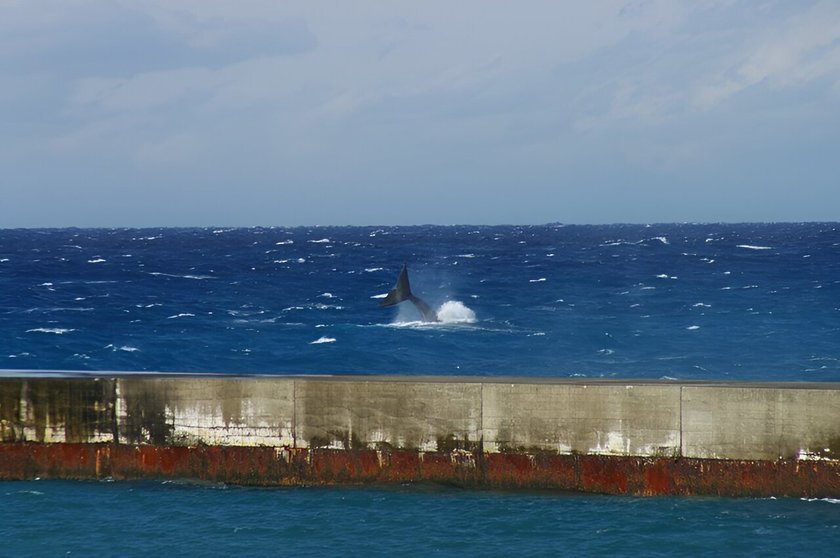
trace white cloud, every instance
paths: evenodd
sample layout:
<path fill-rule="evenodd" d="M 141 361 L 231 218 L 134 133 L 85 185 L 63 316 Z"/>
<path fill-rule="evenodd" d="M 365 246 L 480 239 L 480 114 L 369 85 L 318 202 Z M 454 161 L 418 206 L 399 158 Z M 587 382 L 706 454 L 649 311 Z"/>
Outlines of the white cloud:
<path fill-rule="evenodd" d="M 106 159 L 125 172 L 156 172 L 159 180 L 182 184 L 197 175 L 221 182 L 250 176 L 239 188 L 262 192 L 279 183 L 286 189 L 340 190 L 350 184 L 361 191 L 381 193 L 399 180 L 409 180 L 468 200 L 475 190 L 516 182 L 518 198 L 542 209 L 553 185 L 607 181 L 627 171 L 677 175 L 715 167 L 723 152 L 745 142 L 757 150 L 770 134 L 749 138 L 748 124 L 760 121 L 785 129 L 803 128 L 834 109 L 809 93 L 840 88 L 840 4 L 825 2 L 808 6 L 717 1 L 681 3 L 667 1 L 560 4 L 553 2 L 352 2 L 278 3 L 274 1 L 171 0 L 89 1 L 47 3 L 49 10 L 24 2 L 0 4 L 0 62 L 8 62 L 0 81 L 0 95 L 18 124 L 14 135 L 0 131 L 5 160 L 22 154 L 55 156 L 55 174 L 88 176 L 95 161 Z M 751 106 L 752 94 L 767 106 Z M 780 99 L 779 92 L 802 92 Z"/>
<path fill-rule="evenodd" d="M 804 12 L 774 22 L 734 47 L 735 52 L 727 65 L 717 68 L 717 77 L 711 79 L 709 84 L 697 88 L 694 93 L 694 104 L 700 108 L 708 109 L 750 87 L 760 85 L 776 88 L 800 87 L 818 79 L 826 78 L 835 84 L 840 82 L 840 66 L 838 56 L 840 37 L 840 5 L 835 2 L 820 2 Z"/>

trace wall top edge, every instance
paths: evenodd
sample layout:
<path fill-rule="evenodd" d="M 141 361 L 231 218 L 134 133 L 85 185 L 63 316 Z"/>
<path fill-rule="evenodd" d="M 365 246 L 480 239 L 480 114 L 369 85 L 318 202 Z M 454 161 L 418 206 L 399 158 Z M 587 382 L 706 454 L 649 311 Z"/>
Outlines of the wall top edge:
<path fill-rule="evenodd" d="M 0 369 L 0 382 L 6 381 L 61 379 L 96 379 L 187 380 L 193 379 L 212 380 L 275 380 L 279 381 L 300 380 L 319 382 L 372 382 L 426 384 L 543 385 L 602 386 L 713 387 L 763 389 L 840 390 L 840 382 L 762 381 L 677 380 L 625 378 L 601 378 L 533 376 L 462 376 L 422 375 L 418 376 L 394 375 L 291 374 L 207 373 L 185 372 L 99 371 Z"/>

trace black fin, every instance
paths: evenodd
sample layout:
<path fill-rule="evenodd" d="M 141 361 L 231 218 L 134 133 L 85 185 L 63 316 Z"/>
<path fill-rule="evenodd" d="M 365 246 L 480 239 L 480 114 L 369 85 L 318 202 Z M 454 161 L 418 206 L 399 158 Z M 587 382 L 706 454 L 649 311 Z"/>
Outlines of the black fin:
<path fill-rule="evenodd" d="M 380 303 L 380 307 L 389 307 L 410 299 L 412 295 L 408 278 L 407 265 L 404 265 L 395 286 L 387 295 L 384 300 Z"/>
<path fill-rule="evenodd" d="M 387 307 L 395 305 L 406 300 L 410 300 L 421 313 L 424 321 L 431 322 L 438 322 L 439 319 L 435 311 L 430 308 L 424 301 L 414 295 L 411 291 L 408 276 L 407 265 L 404 264 L 395 286 L 387 295 L 380 304 L 380 307 Z"/>

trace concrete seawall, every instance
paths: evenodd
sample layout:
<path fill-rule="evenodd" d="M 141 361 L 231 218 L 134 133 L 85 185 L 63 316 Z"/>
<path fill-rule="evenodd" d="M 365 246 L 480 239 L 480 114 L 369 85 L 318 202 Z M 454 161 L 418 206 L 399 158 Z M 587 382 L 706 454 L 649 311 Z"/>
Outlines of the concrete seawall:
<path fill-rule="evenodd" d="M 705 494 L 840 497 L 840 383 L 727 383 L 577 380 L 537 378 L 332 376 L 281 377 L 159 376 L 110 376 L 63 378 L 27 377 L 0 379 L 0 479 L 181 477 L 223 482 L 268 485 L 437 481 L 465 486 L 551 488 L 627 494 Z"/>

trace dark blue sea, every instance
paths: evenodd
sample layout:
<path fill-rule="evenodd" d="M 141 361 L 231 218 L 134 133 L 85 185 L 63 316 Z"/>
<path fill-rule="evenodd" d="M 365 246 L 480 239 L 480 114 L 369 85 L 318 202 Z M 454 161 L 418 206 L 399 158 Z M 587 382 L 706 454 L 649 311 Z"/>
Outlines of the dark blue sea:
<path fill-rule="evenodd" d="M 301 374 L 500 375 L 678 379 L 840 381 L 840 223 L 728 224 L 345 227 L 217 229 L 82 229 L 0 230 L 0 369 L 44 371 L 115 371 Z M 189 555 L 335 555 L 358 554 L 523 555 L 836 554 L 840 551 L 840 506 L 836 500 L 623 498 L 552 493 L 468 492 L 442 487 L 256 489 L 183 483 L 96 483 L 33 481 L 0 484 L 0 555 L 182 554 Z M 407 262 L 412 290 L 438 312 L 440 323 L 425 323 L 408 301 L 393 309 L 378 306 Z"/>

